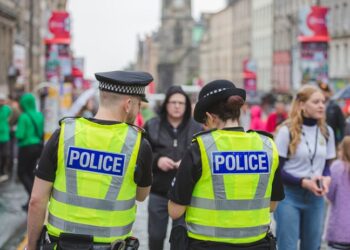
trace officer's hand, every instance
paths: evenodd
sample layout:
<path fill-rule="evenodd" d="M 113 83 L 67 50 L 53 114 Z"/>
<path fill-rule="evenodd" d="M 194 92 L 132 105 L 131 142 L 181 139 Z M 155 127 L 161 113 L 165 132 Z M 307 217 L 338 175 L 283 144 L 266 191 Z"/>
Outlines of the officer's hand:
<path fill-rule="evenodd" d="M 166 172 L 170 170 L 175 169 L 176 164 L 173 160 L 168 157 L 160 157 L 158 161 L 158 167 L 162 170 Z"/>
<path fill-rule="evenodd" d="M 323 190 L 317 186 L 316 181 L 316 179 L 310 179 L 304 178 L 302 181 L 302 187 L 312 192 L 314 195 L 319 196 L 323 196 Z"/>

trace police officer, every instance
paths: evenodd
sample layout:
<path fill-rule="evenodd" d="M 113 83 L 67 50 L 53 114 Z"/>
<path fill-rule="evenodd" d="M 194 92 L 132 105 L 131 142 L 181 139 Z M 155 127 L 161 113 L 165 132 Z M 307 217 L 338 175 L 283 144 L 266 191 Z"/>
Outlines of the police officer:
<path fill-rule="evenodd" d="M 199 93 L 199 99 L 194 110 L 194 119 L 211 129 L 196 135 L 190 149 L 181 162 L 177 175 L 169 194 L 169 202 L 168 207 L 170 216 L 175 220 L 185 213 L 188 229 L 189 249 L 274 249 L 273 237 L 269 234 L 270 212 L 274 210 L 278 201 L 284 199 L 284 194 L 278 167 L 278 153 L 270 134 L 256 131 L 245 132 L 239 125 L 240 108 L 244 103 L 246 96 L 245 90 L 237 88 L 232 82 L 225 80 L 217 80 L 207 84 Z"/>
<path fill-rule="evenodd" d="M 99 82 L 100 96 L 100 106 L 94 118 L 66 118 L 61 121 L 60 126 L 47 143 L 36 171 L 36 177 L 30 202 L 28 220 L 28 250 L 35 250 L 43 224 L 47 206 L 49 201 L 47 229 L 50 240 L 62 244 L 84 245 L 88 244 L 101 245 L 99 249 L 107 249 L 112 242 L 122 240 L 131 235 L 131 230 L 136 214 L 135 200 L 142 201 L 146 198 L 149 192 L 152 180 L 151 170 L 152 152 L 150 145 L 144 138 L 140 129 L 131 125 L 140 109 L 141 101 L 145 99 L 145 87 L 153 80 L 150 74 L 141 72 L 114 71 L 94 74 Z"/>

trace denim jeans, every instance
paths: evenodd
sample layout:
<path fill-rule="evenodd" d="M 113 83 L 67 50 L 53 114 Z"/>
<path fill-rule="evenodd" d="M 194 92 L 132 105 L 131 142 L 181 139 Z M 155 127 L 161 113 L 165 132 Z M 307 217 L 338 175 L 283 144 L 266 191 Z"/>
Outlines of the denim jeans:
<path fill-rule="evenodd" d="M 300 238 L 300 250 L 319 250 L 320 248 L 324 222 L 324 198 L 316 196 L 309 191 L 300 187 L 292 186 L 284 186 L 285 192 L 285 199 L 279 203 L 274 215 L 276 222 L 276 227 L 277 245 L 279 250 L 298 250 L 298 241 Z"/>

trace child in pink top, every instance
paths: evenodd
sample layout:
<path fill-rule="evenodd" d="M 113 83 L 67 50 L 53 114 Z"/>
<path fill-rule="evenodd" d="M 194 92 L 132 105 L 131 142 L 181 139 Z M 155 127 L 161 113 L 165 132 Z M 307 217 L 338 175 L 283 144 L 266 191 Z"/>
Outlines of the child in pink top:
<path fill-rule="evenodd" d="M 345 136 L 339 147 L 339 160 L 335 161 L 331 166 L 331 179 L 332 179 L 327 197 L 330 203 L 329 212 L 329 218 L 326 231 L 326 239 L 330 249 L 350 249 L 350 178 L 350 136 Z"/>

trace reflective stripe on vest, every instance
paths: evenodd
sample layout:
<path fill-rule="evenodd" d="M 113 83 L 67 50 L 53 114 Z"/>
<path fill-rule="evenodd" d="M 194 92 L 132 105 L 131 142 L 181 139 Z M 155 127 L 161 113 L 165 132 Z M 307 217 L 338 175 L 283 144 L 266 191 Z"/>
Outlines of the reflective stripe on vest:
<path fill-rule="evenodd" d="M 121 124 L 122 133 L 125 137 L 120 145 L 121 149 L 118 153 L 125 155 L 124 166 L 124 173 L 122 176 L 110 175 L 106 177 L 106 175 L 99 175 L 106 180 L 109 178 L 109 186 L 105 185 L 106 191 L 105 197 L 89 197 L 78 195 L 78 180 L 77 174 L 80 170 L 67 167 L 69 148 L 77 146 L 75 135 L 78 121 L 74 119 L 66 119 L 62 130 L 63 134 L 62 138 L 64 142 L 62 146 L 61 157 L 63 153 L 63 161 L 61 165 L 63 164 L 65 175 L 65 182 L 61 183 L 60 188 L 64 190 L 64 183 L 66 191 L 61 191 L 54 186 L 51 197 L 52 201 L 61 206 L 66 206 L 61 210 L 57 210 L 54 214 L 50 211 L 55 208 L 49 209 L 48 230 L 56 236 L 58 230 L 65 232 L 93 235 L 95 237 L 99 237 L 97 242 L 110 242 L 123 236 L 124 237 L 130 234 L 136 212 L 135 203 L 136 193 L 131 196 L 132 193 L 125 193 L 125 190 L 131 185 L 135 186 L 131 188 L 136 190 L 136 186 L 133 180 L 125 179 L 128 174 L 129 178 L 131 172 L 128 168 L 135 165 L 140 144 L 141 136 L 138 131 L 129 126 Z M 64 214 L 69 215 L 64 210 L 70 210 L 69 206 L 73 206 L 77 208 L 81 207 L 85 214 L 84 218 L 89 218 L 90 212 L 92 217 L 98 218 L 106 212 L 106 220 L 110 220 L 109 226 L 100 226 L 99 221 L 92 223 L 79 223 L 78 219 L 70 220 L 66 218 L 62 218 Z M 114 223 L 118 224 L 118 220 L 113 222 L 108 215 L 118 216 L 117 211 L 120 211 L 124 221 L 120 226 L 113 226 Z M 125 198 L 117 199 L 123 186 L 124 191 L 120 194 Z M 87 126 L 82 121 L 79 126 Z M 125 180 L 129 185 L 124 185 Z M 133 153 L 136 148 L 137 151 Z M 92 173 L 86 173 L 91 175 Z M 132 164 L 130 165 L 132 159 Z"/>
<path fill-rule="evenodd" d="M 192 232 L 195 232 L 202 235 L 218 237 L 219 238 L 243 238 L 250 237 L 262 234 L 262 233 L 267 232 L 269 225 L 264 225 L 255 227 L 237 228 L 231 228 L 213 227 L 205 226 L 191 223 L 187 223 L 188 230 Z"/>
<path fill-rule="evenodd" d="M 92 235 L 95 237 L 111 237 L 117 235 L 125 235 L 129 233 L 131 231 L 133 223 L 131 223 L 128 225 L 121 227 L 107 227 L 95 226 L 80 224 L 72 222 L 69 222 L 59 218 L 51 214 L 49 214 L 49 218 L 48 219 L 52 225 L 65 231 L 66 232 L 76 233 L 79 234 Z"/>
<path fill-rule="evenodd" d="M 76 206 L 101 210 L 106 210 L 111 211 L 131 209 L 135 204 L 135 197 L 134 199 L 126 200 L 118 201 L 120 200 L 112 200 L 98 199 L 73 195 L 68 193 L 62 192 L 54 188 L 52 193 L 52 197 L 56 200 L 60 202 Z"/>
<path fill-rule="evenodd" d="M 241 138 L 251 136 L 255 140 L 254 136 L 261 141 L 262 149 L 257 146 L 251 151 L 258 150 L 266 151 L 270 173 L 259 174 L 255 174 L 255 184 L 252 188 L 251 193 L 251 199 L 237 198 L 232 198 L 228 199 L 225 188 L 225 174 L 213 174 L 211 171 L 209 175 L 212 181 L 212 195 L 201 193 L 200 189 L 195 190 L 192 196 L 191 203 L 186 213 L 186 219 L 189 231 L 189 236 L 197 239 L 233 243 L 249 243 L 262 239 L 268 230 L 269 226 L 269 210 L 271 197 L 267 192 L 270 187 L 271 179 L 277 166 L 277 162 L 274 163 L 274 156 L 277 156 L 277 151 L 275 150 L 271 141 L 268 137 L 256 133 L 256 135 L 243 134 L 243 132 L 232 132 L 240 134 Z M 198 139 L 200 147 L 202 160 L 202 164 L 209 164 L 209 172 L 214 165 L 212 156 L 214 152 L 220 152 L 216 144 L 213 133 L 201 135 Z M 240 214 L 244 217 L 244 211 L 254 214 L 256 213 L 263 217 L 256 218 L 261 223 L 255 226 L 253 221 L 247 221 L 247 227 L 241 227 L 249 217 L 243 218 L 240 224 L 234 223 L 230 225 L 229 221 L 223 228 L 220 224 L 211 223 L 207 221 L 216 216 L 220 216 L 223 220 L 228 216 L 228 222 L 231 214 L 236 213 Z M 233 191 L 234 186 L 230 185 L 231 198 L 233 193 L 239 194 L 240 190 L 236 189 Z M 196 183 L 205 188 L 206 182 L 200 180 Z M 203 163 L 203 157 L 206 157 L 208 163 Z M 207 167 L 203 167 L 201 171 L 208 171 Z M 215 134 L 220 137 L 220 131 Z M 247 146 L 242 145 L 242 148 L 247 148 Z M 238 174 L 235 178 L 240 178 Z M 208 188 L 206 192 L 211 192 Z M 209 177 L 202 177 L 206 179 Z M 204 152 L 202 151 L 204 146 Z"/>

